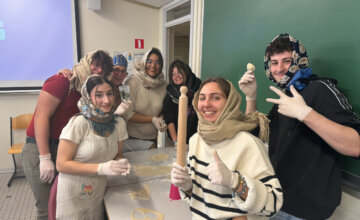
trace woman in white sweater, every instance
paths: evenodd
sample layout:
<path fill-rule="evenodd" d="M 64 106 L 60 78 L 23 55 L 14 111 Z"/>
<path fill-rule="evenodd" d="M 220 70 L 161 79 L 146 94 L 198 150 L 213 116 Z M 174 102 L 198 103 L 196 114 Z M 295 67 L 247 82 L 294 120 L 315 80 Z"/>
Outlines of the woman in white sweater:
<path fill-rule="evenodd" d="M 89 76 L 81 91 L 82 96 L 78 103 L 81 114 L 72 117 L 61 133 L 57 157 L 57 169 L 59 173 L 57 185 L 56 212 L 56 219 L 104 219 L 104 214 L 103 199 L 108 175 L 127 175 L 130 171 L 130 165 L 127 159 L 121 158 L 121 153 L 122 141 L 128 138 L 125 121 L 120 117 L 113 115 L 115 109 L 113 91 L 111 84 L 108 80 L 100 76 Z"/>
<path fill-rule="evenodd" d="M 193 214 L 193 219 L 227 219 L 239 216 L 247 216 L 249 220 L 257 215 L 266 216 L 272 216 L 281 208 L 283 199 L 281 187 L 266 153 L 263 141 L 267 141 L 268 135 L 268 121 L 265 115 L 256 112 L 251 115 L 243 115 L 239 109 L 241 97 L 229 81 L 219 77 L 214 77 L 204 81 L 201 85 L 193 100 L 193 104 L 199 119 L 198 132 L 190 138 L 187 167 L 182 167 L 174 162 L 171 174 L 171 182 L 180 188 L 183 199 L 188 200 Z M 250 133 L 259 127 L 259 139 Z"/>
<path fill-rule="evenodd" d="M 163 64 L 163 59 L 160 50 L 153 48 L 143 55 L 142 60 L 136 63 L 134 72 L 129 75 L 125 82 L 130 88 L 130 93 L 131 105 L 123 117 L 127 120 L 127 130 L 130 138 L 143 139 L 152 141 L 156 143 L 158 131 L 166 131 L 167 128 L 165 123 L 161 114 L 163 107 L 163 101 L 166 94 L 166 83 L 164 75 L 162 72 Z"/>

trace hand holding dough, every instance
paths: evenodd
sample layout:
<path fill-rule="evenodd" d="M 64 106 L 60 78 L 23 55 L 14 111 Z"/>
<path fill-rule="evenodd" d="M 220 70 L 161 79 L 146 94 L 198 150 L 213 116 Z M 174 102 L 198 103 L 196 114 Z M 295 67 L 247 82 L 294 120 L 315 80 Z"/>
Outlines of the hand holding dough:
<path fill-rule="evenodd" d="M 247 71 L 255 71 L 255 67 L 252 63 L 248 63 L 247 66 Z"/>
<path fill-rule="evenodd" d="M 255 71 L 255 67 L 252 63 L 248 63 L 247 66 L 247 70 L 238 82 L 240 90 L 245 94 L 247 102 L 248 101 L 256 101 L 257 97 L 257 85 L 254 72 Z"/>

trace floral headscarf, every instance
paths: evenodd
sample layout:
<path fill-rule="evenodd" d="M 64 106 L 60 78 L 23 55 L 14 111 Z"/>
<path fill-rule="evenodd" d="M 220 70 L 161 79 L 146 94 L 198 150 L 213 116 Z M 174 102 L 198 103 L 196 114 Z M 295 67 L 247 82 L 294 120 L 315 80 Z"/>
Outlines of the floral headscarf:
<path fill-rule="evenodd" d="M 93 105 L 91 100 L 90 95 L 87 90 L 87 83 L 90 78 L 97 77 L 101 78 L 101 76 L 97 75 L 93 75 L 88 77 L 82 87 L 81 92 L 82 96 L 79 100 L 77 104 L 81 114 L 92 122 L 93 128 L 97 133 L 105 137 L 105 133 L 108 132 L 112 133 L 114 129 L 115 125 L 114 114 L 113 114 L 115 110 L 115 105 L 114 105 L 109 113 L 105 113 Z M 96 87 L 93 88 L 96 89 Z"/>
<path fill-rule="evenodd" d="M 288 71 L 281 79 L 278 83 L 271 74 L 270 68 L 271 62 L 270 57 L 265 51 L 264 63 L 265 71 L 266 75 L 271 81 L 275 83 L 281 88 L 285 88 L 289 90 L 290 85 L 294 85 L 298 90 L 302 90 L 306 86 L 301 79 L 306 79 L 312 75 L 312 69 L 308 67 L 308 58 L 307 53 L 305 48 L 300 41 L 297 40 L 293 37 L 286 33 L 282 33 L 277 36 L 270 42 L 268 46 L 276 40 L 284 38 L 288 38 L 292 47 L 292 62 Z"/>

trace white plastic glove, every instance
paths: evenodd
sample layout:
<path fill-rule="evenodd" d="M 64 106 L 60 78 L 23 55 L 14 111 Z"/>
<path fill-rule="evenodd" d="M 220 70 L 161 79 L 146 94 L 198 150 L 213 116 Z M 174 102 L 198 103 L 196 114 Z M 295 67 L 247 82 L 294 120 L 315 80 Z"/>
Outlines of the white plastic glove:
<path fill-rule="evenodd" d="M 232 188 L 235 188 L 237 183 L 238 177 L 238 175 L 227 168 L 220 158 L 217 153 L 217 151 L 215 151 L 213 155 L 215 161 L 209 164 L 206 169 L 205 172 L 212 184 L 220 185 Z"/>
<path fill-rule="evenodd" d="M 280 90 L 270 85 L 270 89 L 278 95 L 279 95 L 280 99 L 267 98 L 266 101 L 271 103 L 278 104 L 278 112 L 286 116 L 297 119 L 301 121 L 309 114 L 312 109 L 311 107 L 307 106 L 302 96 L 297 92 L 295 88 L 291 85 L 290 88 L 291 94 L 292 92 L 293 97 L 290 97 L 285 94 Z"/>
<path fill-rule="evenodd" d="M 55 176 L 55 166 L 52 160 L 51 159 L 51 154 L 46 154 L 48 155 L 39 156 L 40 162 L 40 179 L 45 182 L 51 183 L 53 180 Z"/>
<path fill-rule="evenodd" d="M 127 159 L 123 158 L 119 160 L 111 160 L 107 162 L 99 164 L 98 167 L 97 171 L 98 175 L 104 175 L 111 176 L 120 175 L 120 174 L 124 176 L 130 173 L 131 166 Z"/>
<path fill-rule="evenodd" d="M 129 100 L 122 100 L 121 104 L 119 105 L 114 113 L 115 114 L 119 115 L 123 115 L 130 106 L 132 102 Z"/>
<path fill-rule="evenodd" d="M 256 79 L 254 74 L 254 70 L 247 70 L 238 82 L 240 90 L 245 94 L 247 102 L 248 101 L 255 101 L 257 98 L 257 84 Z"/>
<path fill-rule="evenodd" d="M 160 117 L 155 117 L 155 115 L 152 119 L 152 122 L 157 129 L 162 132 L 165 132 L 167 130 L 167 126 L 164 120 Z"/>
<path fill-rule="evenodd" d="M 192 187 L 192 181 L 189 174 L 188 169 L 187 167 L 183 167 L 178 164 L 179 163 L 174 162 L 172 165 L 171 176 L 171 183 L 180 188 L 184 191 L 187 191 L 191 189 Z"/>

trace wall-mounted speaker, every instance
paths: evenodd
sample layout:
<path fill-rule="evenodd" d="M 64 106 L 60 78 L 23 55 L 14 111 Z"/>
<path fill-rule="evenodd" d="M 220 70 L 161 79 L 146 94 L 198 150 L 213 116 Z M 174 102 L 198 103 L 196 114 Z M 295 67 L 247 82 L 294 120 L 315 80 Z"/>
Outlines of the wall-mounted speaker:
<path fill-rule="evenodd" d="M 101 9 L 101 0 L 88 0 L 87 3 L 88 9 L 91 10 L 97 11 Z"/>

